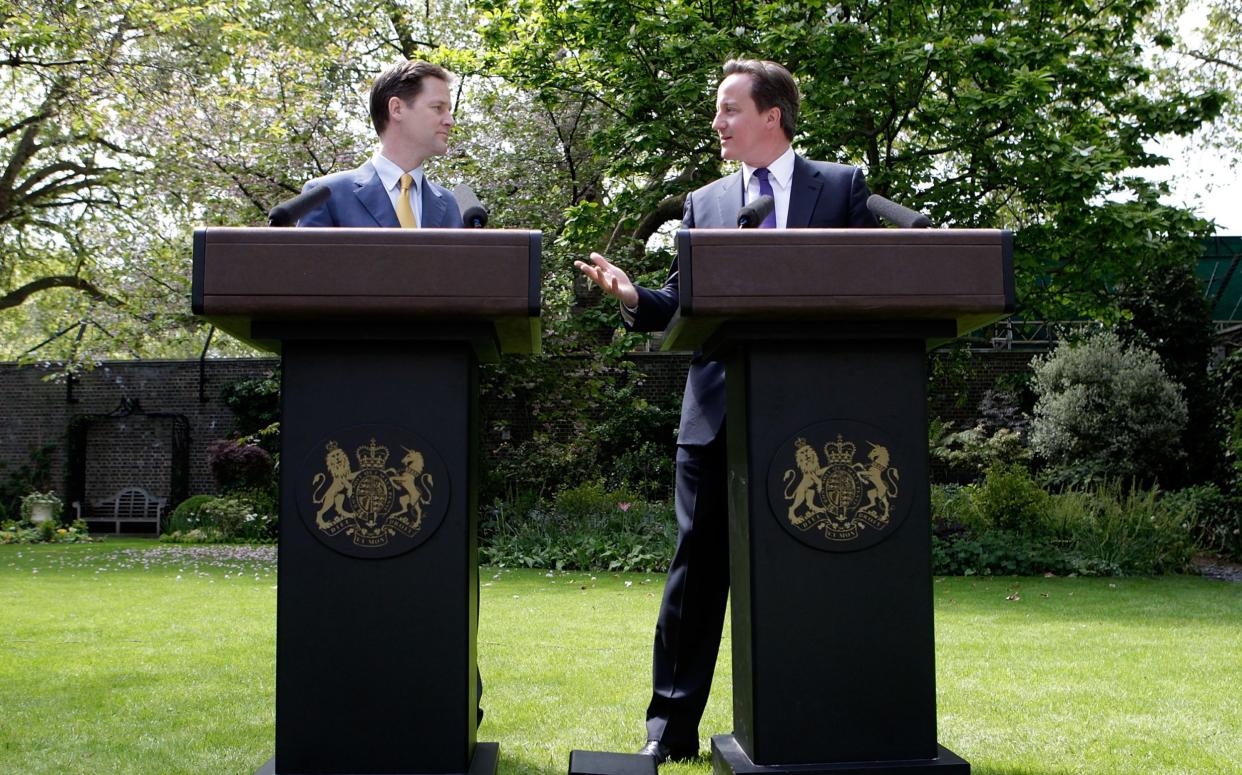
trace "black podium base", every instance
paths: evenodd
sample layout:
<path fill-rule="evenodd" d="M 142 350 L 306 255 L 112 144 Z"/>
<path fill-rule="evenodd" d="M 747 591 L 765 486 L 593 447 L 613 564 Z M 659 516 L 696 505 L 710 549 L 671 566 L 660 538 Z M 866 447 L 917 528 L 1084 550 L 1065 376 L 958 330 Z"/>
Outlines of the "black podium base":
<path fill-rule="evenodd" d="M 782 765 L 758 765 L 752 762 L 731 733 L 713 736 L 711 740 L 713 771 L 716 775 L 763 775 L 787 773 L 799 775 L 970 775 L 970 764 L 942 746 L 938 746 L 938 757 L 933 759 Z"/>
<path fill-rule="evenodd" d="M 454 775 L 495 775 L 497 767 L 499 744 L 490 742 L 478 742 L 476 746 L 475 752 L 468 769 L 465 773 Z M 272 757 L 254 775 L 299 775 L 288 773 L 277 773 L 275 766 L 275 757 Z M 337 775 L 364 775 L 361 773 L 341 773 Z M 426 775 L 422 773 L 407 773 L 403 775 Z"/>
<path fill-rule="evenodd" d="M 641 754 L 635 754 L 574 750 L 570 754 L 568 775 L 656 775 L 657 771 L 654 757 Z"/>

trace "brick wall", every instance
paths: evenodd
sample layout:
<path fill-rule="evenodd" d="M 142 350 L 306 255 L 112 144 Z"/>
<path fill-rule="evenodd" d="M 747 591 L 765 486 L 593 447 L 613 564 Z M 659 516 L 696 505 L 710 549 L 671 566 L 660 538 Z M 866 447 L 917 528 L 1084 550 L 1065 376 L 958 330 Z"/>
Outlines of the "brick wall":
<path fill-rule="evenodd" d="M 169 497 L 174 426 L 182 417 L 188 430 L 189 495 L 215 490 L 206 461 L 206 444 L 234 432 L 234 417 L 220 399 L 222 388 L 236 381 L 264 376 L 278 364 L 275 359 L 212 359 L 205 362 L 204 401 L 199 399 L 199 365 L 197 361 L 145 361 L 107 362 L 76 380 L 72 386 L 47 380 L 48 370 L 35 366 L 0 365 L 0 477 L 26 460 L 31 451 L 46 445 L 53 448 L 50 457 L 55 489 L 66 493 L 66 431 L 75 418 L 91 417 L 86 434 L 85 497 L 91 501 L 110 496 L 123 486 L 142 486 L 158 497 Z M 1000 376 L 1028 370 L 1031 352 L 1001 351 L 973 353 L 955 378 L 936 381 L 929 387 L 930 414 L 954 421 L 958 428 L 970 425 L 983 394 Z M 649 399 L 679 397 L 684 386 L 688 355 L 640 351 L 629 356 L 644 376 L 640 392 Z M 529 396 L 518 395 L 509 401 L 483 396 L 484 415 L 506 421 L 505 435 L 487 428 L 484 453 L 505 441 L 514 442 L 530 437 Z M 965 400 L 959 403 L 951 399 L 964 392 Z M 562 428 L 560 434 L 575 433 L 574 428 Z"/>
<path fill-rule="evenodd" d="M 56 491 L 66 493 L 66 433 L 74 419 L 92 417 L 86 429 L 87 460 L 85 497 L 91 501 L 110 496 L 124 485 L 142 486 L 158 497 L 170 496 L 171 452 L 176 417 L 184 418 L 188 428 L 189 493 L 211 492 L 214 486 L 206 462 L 206 446 L 210 441 L 227 436 L 235 428 L 233 415 L 220 399 L 221 390 L 230 383 L 267 374 L 278 362 L 271 359 L 214 359 L 206 361 L 203 388 L 207 401 L 199 401 L 199 365 L 197 361 L 135 361 L 107 362 L 69 384 L 47 380 L 49 370 L 36 366 L 20 367 L 8 362 L 0 365 L 0 477 L 25 461 L 32 451 L 50 445 L 51 473 Z"/>

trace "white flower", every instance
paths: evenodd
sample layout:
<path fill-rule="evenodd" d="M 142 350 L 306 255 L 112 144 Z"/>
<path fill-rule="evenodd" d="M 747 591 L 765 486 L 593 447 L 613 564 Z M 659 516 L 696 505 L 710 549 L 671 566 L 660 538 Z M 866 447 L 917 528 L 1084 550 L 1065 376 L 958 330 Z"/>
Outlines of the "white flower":
<path fill-rule="evenodd" d="M 929 42 L 924 44 L 923 49 L 925 52 L 929 53 L 933 51 L 934 47 L 932 43 Z"/>
<path fill-rule="evenodd" d="M 984 35 L 979 33 L 970 36 L 967 40 L 969 43 L 977 45 L 983 43 L 986 39 Z"/>

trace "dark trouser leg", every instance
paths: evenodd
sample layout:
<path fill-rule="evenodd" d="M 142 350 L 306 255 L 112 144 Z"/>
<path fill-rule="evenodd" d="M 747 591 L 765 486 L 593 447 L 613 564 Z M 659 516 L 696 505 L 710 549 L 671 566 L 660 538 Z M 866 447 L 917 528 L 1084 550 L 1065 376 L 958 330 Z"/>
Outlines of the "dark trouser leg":
<path fill-rule="evenodd" d="M 648 739 L 657 740 L 677 752 L 698 751 L 698 725 L 708 698 L 720 642 L 729 585 L 726 446 L 723 432 L 708 446 L 677 447 L 675 503 L 679 529 L 678 544 L 670 569 L 656 629 L 653 653 L 653 693 L 647 716 Z"/>

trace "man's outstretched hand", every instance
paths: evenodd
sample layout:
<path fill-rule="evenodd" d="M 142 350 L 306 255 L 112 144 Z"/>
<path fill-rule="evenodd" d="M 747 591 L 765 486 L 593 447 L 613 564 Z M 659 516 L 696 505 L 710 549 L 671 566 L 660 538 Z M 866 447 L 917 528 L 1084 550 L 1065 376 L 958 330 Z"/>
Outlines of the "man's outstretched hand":
<path fill-rule="evenodd" d="M 610 263 L 603 255 L 594 252 L 590 254 L 591 264 L 580 261 L 574 261 L 575 267 L 610 295 L 616 298 L 624 305 L 629 308 L 637 307 L 638 297 L 637 290 L 624 271 Z"/>

